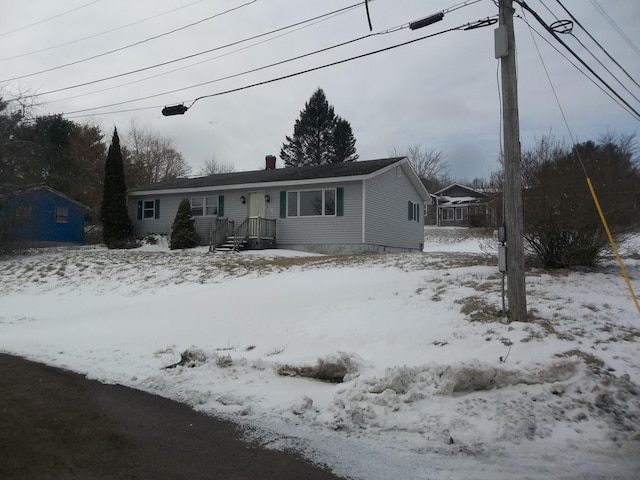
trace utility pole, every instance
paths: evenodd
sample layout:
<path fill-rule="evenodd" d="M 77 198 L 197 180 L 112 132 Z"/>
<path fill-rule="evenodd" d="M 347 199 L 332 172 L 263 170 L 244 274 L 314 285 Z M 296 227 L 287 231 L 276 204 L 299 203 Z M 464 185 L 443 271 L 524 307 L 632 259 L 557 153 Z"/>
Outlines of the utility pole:
<path fill-rule="evenodd" d="M 504 152 L 504 189 L 503 196 L 506 237 L 508 321 L 527 321 L 526 293 L 525 287 L 523 207 L 521 177 L 521 153 L 519 125 L 515 38 L 513 22 L 513 0 L 499 0 L 499 26 L 496 32 L 496 58 L 500 58 L 502 87 Z"/>

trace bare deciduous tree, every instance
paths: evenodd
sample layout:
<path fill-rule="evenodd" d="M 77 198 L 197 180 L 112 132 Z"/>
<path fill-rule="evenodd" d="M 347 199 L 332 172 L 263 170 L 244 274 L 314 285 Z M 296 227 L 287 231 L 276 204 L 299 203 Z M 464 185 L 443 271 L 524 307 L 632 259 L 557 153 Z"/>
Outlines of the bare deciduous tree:
<path fill-rule="evenodd" d="M 433 181 L 441 178 L 448 177 L 449 171 L 449 167 L 448 163 L 445 159 L 443 153 L 433 148 L 428 148 L 419 144 L 416 144 L 407 146 L 404 150 L 400 150 L 394 147 L 392 151 L 392 155 L 397 156 L 403 156 L 407 157 L 417 175 L 421 178 Z"/>
<path fill-rule="evenodd" d="M 611 232 L 617 237 L 639 226 L 640 220 L 636 209 L 637 193 L 640 189 L 640 164 L 636 156 L 635 136 L 605 135 L 598 142 L 588 141 L 568 147 L 551 136 L 543 136 L 530 148 L 523 149 L 522 162 L 525 240 L 531 251 L 547 267 L 566 267 L 576 265 L 595 265 L 608 244 L 608 240 L 585 177 L 585 170 L 589 176 Z M 496 172 L 493 177 L 498 197 L 502 191 L 501 172 Z"/>
<path fill-rule="evenodd" d="M 127 175 L 127 187 L 132 187 L 177 178 L 191 173 L 191 168 L 180 152 L 177 151 L 171 139 L 163 137 L 151 131 L 132 122 L 129 130 L 124 137 L 123 155 L 125 160 Z"/>
<path fill-rule="evenodd" d="M 214 154 L 208 159 L 206 159 L 203 165 L 200 170 L 199 175 L 208 175 L 229 173 L 233 173 L 235 171 L 235 167 L 232 164 L 220 162 L 216 160 Z"/>

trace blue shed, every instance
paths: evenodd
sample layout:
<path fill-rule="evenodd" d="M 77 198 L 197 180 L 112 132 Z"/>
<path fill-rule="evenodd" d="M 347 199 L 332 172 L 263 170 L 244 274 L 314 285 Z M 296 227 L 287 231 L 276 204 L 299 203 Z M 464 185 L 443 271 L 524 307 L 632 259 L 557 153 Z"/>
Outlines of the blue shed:
<path fill-rule="evenodd" d="M 46 185 L 42 185 L 16 192 L 6 197 L 0 206 L 0 221 L 12 229 L 12 236 L 17 240 L 28 242 L 37 246 L 52 245 L 70 243 L 84 243 L 85 214 L 90 208 L 83 204 Z"/>

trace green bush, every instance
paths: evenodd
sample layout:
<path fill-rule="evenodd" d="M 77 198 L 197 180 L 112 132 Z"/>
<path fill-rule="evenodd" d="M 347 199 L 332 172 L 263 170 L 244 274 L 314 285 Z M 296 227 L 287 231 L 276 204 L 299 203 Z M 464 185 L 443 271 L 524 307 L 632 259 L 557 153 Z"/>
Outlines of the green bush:
<path fill-rule="evenodd" d="M 199 237 L 195 229 L 195 220 L 192 216 L 190 201 L 187 199 L 183 199 L 180 204 L 173 223 L 170 239 L 170 249 L 177 249 L 192 248 L 199 245 Z"/>

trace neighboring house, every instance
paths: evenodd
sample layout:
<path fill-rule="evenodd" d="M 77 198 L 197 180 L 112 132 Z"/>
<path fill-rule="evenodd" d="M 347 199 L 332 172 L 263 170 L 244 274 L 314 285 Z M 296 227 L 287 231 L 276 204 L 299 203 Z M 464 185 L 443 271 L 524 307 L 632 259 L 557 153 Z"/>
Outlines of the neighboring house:
<path fill-rule="evenodd" d="M 275 168 L 275 156 L 266 156 L 266 170 L 209 175 L 205 177 L 176 179 L 128 190 L 129 212 L 136 236 L 143 237 L 149 234 L 169 234 L 180 200 L 189 198 L 201 242 L 216 248 L 232 240 L 237 248 L 241 243 L 254 248 L 277 247 L 323 253 L 340 253 L 392 251 L 422 251 L 424 239 L 422 211 L 430 196 L 405 157 L 301 167 Z"/>
<path fill-rule="evenodd" d="M 456 226 L 489 227 L 495 225 L 495 203 L 492 196 L 463 185 L 455 183 L 431 194 L 431 203 L 427 207 L 426 223 L 441 226 Z"/>
<path fill-rule="evenodd" d="M 62 244 L 78 244 L 84 242 L 85 215 L 89 208 L 81 203 L 46 185 L 29 188 L 3 196 L 0 200 L 0 228 L 14 241 L 31 246 L 48 246 Z"/>

